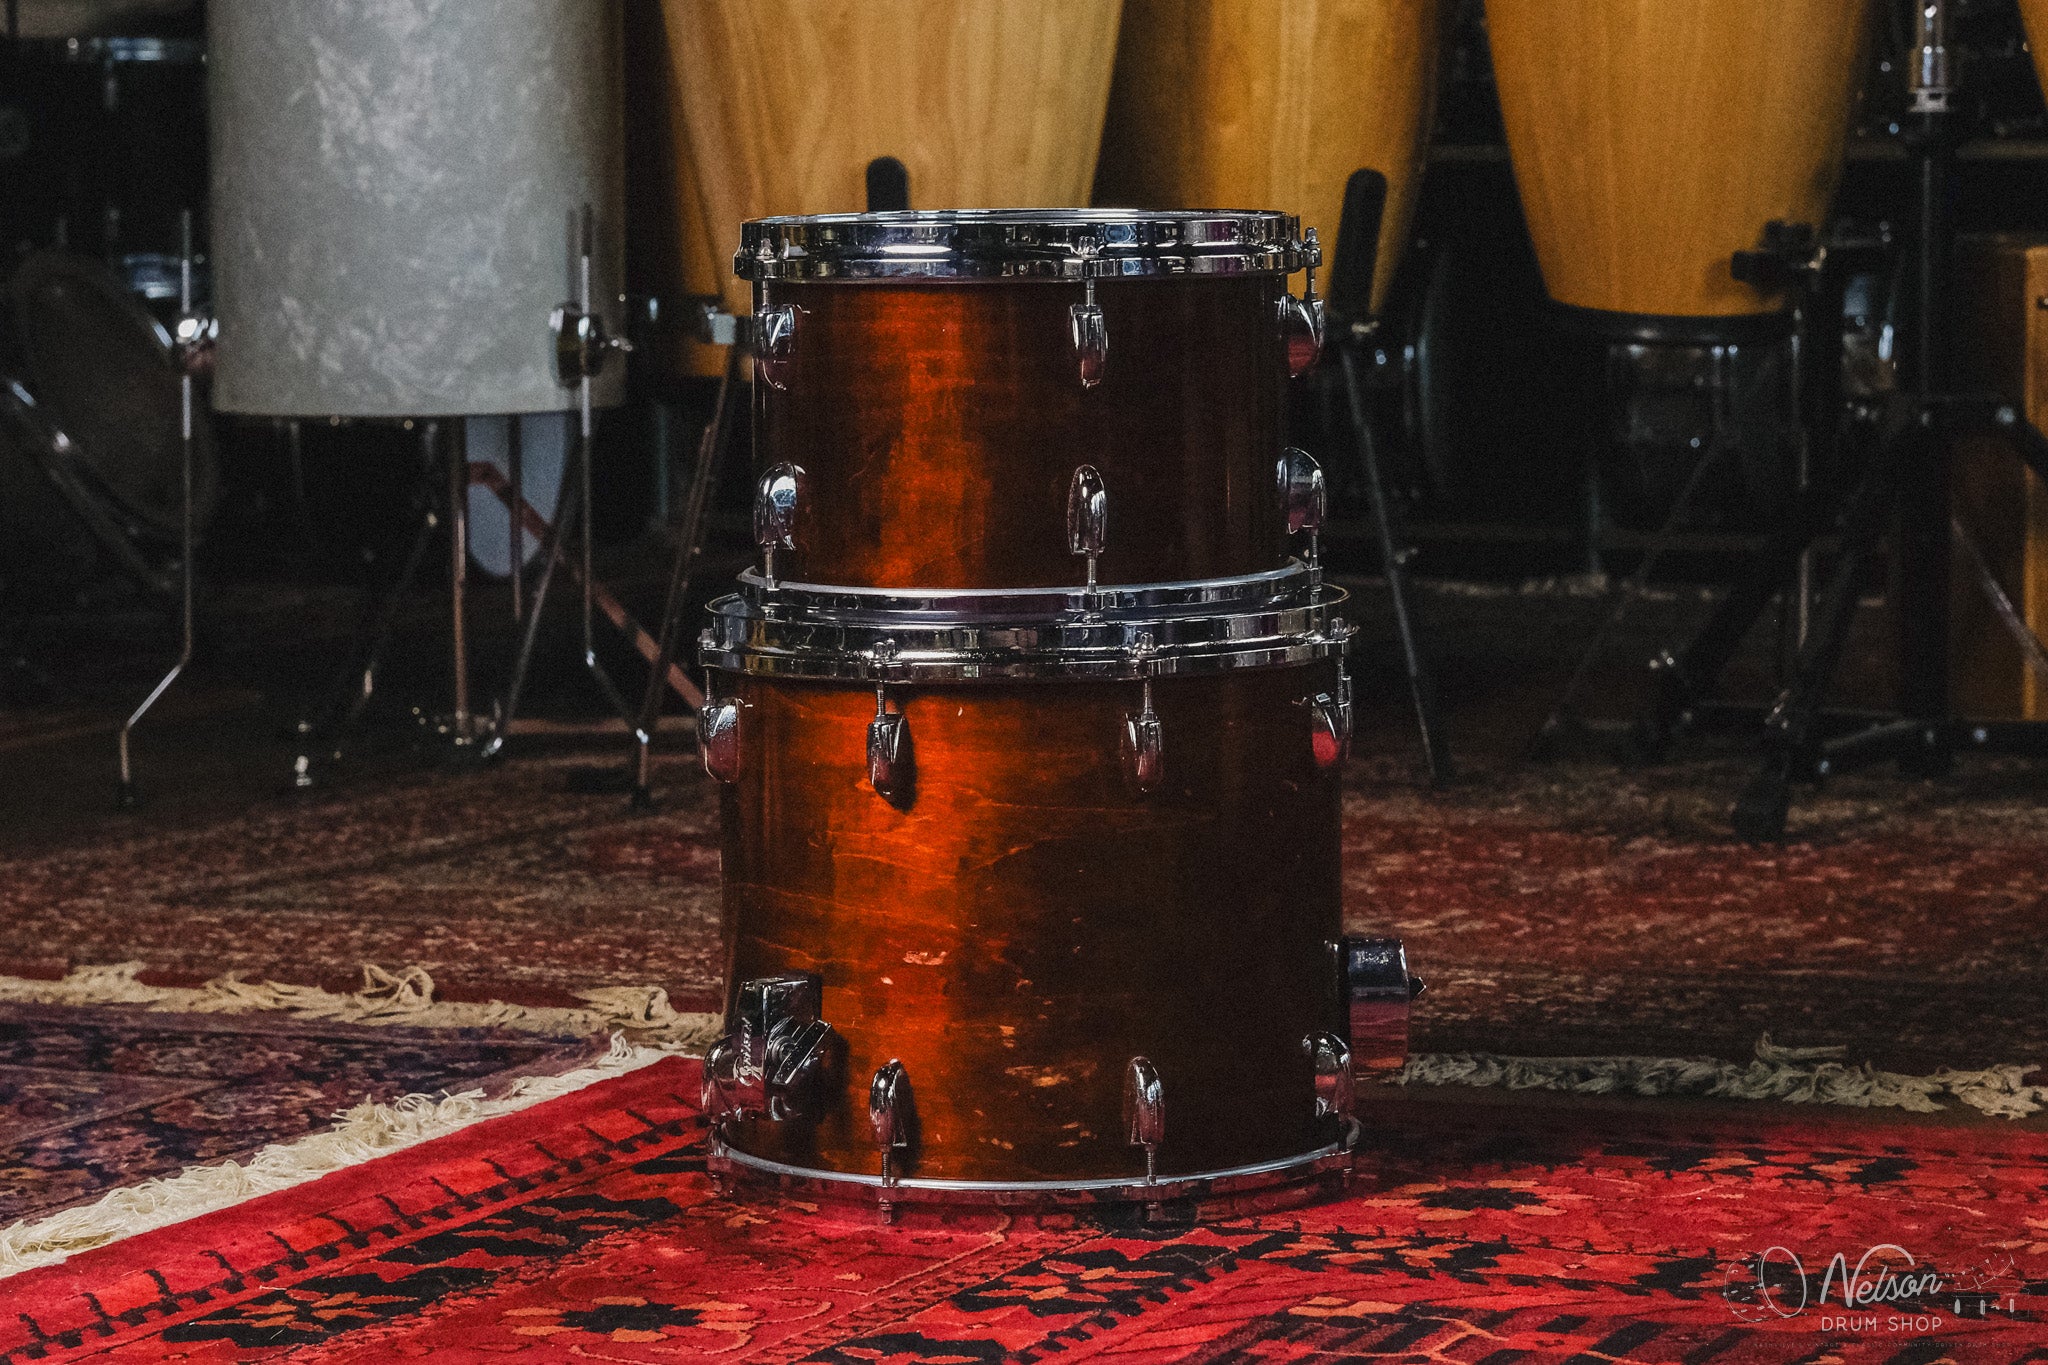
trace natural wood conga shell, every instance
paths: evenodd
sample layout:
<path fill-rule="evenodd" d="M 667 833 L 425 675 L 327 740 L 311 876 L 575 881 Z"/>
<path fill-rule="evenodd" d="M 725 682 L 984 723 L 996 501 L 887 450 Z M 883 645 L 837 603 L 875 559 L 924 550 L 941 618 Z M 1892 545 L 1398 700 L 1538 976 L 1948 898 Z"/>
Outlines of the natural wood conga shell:
<path fill-rule="evenodd" d="M 2048 0 L 2018 0 L 2018 7 L 2039 78 L 2044 87 L 2048 91 L 2048 53 L 2044 53 L 2043 43 L 2048 43 Z"/>
<path fill-rule="evenodd" d="M 1440 24 L 1437 0 L 1126 0 L 1097 185 L 1098 204 L 1129 207 L 1275 209 L 1296 214 L 1317 231 L 1328 260 L 1334 251 L 1346 180 L 1360 167 L 1381 170 L 1390 182 L 1372 300 L 1378 307 L 1407 239 L 1434 105 Z"/>
<path fill-rule="evenodd" d="M 718 251 L 705 231 L 704 210 L 693 158 L 688 155 L 681 97 L 684 74 L 668 36 L 661 0 L 626 0 L 626 98 L 635 115 L 626 123 L 629 288 L 640 287 L 666 303 L 686 297 L 720 296 L 730 271 L 729 251 Z M 715 378 L 726 366 L 725 348 L 702 342 L 679 327 L 653 330 L 635 344 L 658 368 Z"/>
<path fill-rule="evenodd" d="M 873 158 L 893 155 L 908 169 L 912 205 L 923 209 L 1085 205 L 1094 176 L 1122 0 L 663 0 L 679 84 L 685 147 L 701 186 L 703 236 L 728 259 L 742 220 L 769 215 L 856 211 L 866 208 L 865 170 Z M 722 284 L 731 308 L 749 310 L 748 288 L 725 272 Z"/>
<path fill-rule="evenodd" d="M 1487 0 L 1486 15 L 1505 131 L 1522 202 L 1548 292 L 1562 304 L 1621 313 L 1692 317 L 1770 312 L 1783 301 L 1734 280 L 1732 253 L 1753 247 L 1771 219 L 1822 225 L 1837 183 L 1869 32 L 1870 5 L 1863 0 Z"/>

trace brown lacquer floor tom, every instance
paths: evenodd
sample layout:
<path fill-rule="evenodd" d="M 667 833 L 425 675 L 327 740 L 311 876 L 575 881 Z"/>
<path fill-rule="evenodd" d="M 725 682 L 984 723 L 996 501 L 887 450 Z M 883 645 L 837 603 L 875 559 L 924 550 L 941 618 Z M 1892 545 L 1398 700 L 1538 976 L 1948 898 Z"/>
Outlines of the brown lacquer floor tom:
<path fill-rule="evenodd" d="M 721 1170 L 878 1199 L 1049 1204 L 1192 1200 L 1333 1172 L 1348 1162 L 1354 1041 L 1377 1054 L 1390 1046 L 1367 1016 L 1383 1002 L 1405 1017 L 1406 965 L 1341 934 L 1338 782 L 1352 722 L 1340 593 L 1298 564 L 1249 579 L 1074 592 L 942 595 L 792 588 L 753 574 L 715 607 L 701 646 L 713 687 L 700 727 L 707 769 L 724 783 L 724 864 L 730 1031 L 705 1064 Z"/>
<path fill-rule="evenodd" d="M 768 219 L 746 223 L 735 268 L 756 287 L 756 456 L 764 482 L 783 474 L 782 519 L 773 523 L 777 574 L 791 582 L 900 589 L 1010 589 L 1102 584 L 1139 584 L 1272 573 L 1288 561 L 1288 517 L 1275 473 L 1287 377 L 1314 357 L 1320 308 L 1288 293 L 1288 275 L 1314 266 L 1319 254 L 1286 214 L 1021 210 Z"/>

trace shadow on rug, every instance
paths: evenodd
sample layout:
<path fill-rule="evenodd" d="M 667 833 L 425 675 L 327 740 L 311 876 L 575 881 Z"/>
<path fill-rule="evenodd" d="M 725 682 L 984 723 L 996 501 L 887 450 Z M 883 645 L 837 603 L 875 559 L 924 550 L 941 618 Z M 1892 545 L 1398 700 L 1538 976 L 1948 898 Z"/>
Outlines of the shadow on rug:
<path fill-rule="evenodd" d="M 661 1361 L 708 1359 L 957 1365 L 1003 1360 L 1270 1362 L 1382 1358 L 1452 1361 L 1918 1362 L 2036 1360 L 2048 1318 L 2048 1147 L 2037 1134 L 1828 1119 L 1794 1110 L 1556 1109 L 1383 1100 L 1349 1197 L 1305 1209 L 1189 1227 L 1016 1226 L 983 1219 L 889 1227 L 860 1215 L 799 1204 L 759 1207 L 721 1199 L 704 1174 L 695 1063 L 670 1060 L 323 1180 L 8 1279 L 0 1362 L 69 1360 L 105 1351 L 129 1359 L 379 1361 L 397 1358 Z M 1849 1314 L 1817 1302 L 1830 1258 L 1887 1243 L 1906 1250 L 1939 1287 Z"/>

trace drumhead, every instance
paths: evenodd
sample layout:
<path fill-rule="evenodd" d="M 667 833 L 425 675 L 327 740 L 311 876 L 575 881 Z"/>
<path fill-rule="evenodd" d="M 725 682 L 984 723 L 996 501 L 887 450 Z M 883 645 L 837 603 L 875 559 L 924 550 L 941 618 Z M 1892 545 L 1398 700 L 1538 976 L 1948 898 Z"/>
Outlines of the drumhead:
<path fill-rule="evenodd" d="M 98 262 L 60 251 L 42 251 L 26 257 L 6 287 L 12 321 L 36 399 L 75 444 L 77 463 L 138 532 L 175 543 L 182 525 L 181 386 L 172 358 L 170 336 L 113 274 Z M 216 453 L 209 424 L 195 415 L 195 519 L 201 528 L 210 520 L 218 494 Z"/>
<path fill-rule="evenodd" d="M 999 209 L 771 217 L 744 223 L 734 272 L 746 280 L 901 278 L 1069 279 L 1200 274 L 1289 273 L 1320 263 L 1320 252 L 1302 241 L 1297 216 L 1271 211 L 1079 209 Z"/>

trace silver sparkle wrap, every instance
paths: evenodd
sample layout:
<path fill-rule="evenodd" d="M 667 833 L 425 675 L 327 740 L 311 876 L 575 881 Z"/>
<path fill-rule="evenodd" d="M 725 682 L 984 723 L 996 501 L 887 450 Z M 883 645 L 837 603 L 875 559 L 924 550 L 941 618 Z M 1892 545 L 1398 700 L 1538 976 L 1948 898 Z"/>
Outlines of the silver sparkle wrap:
<path fill-rule="evenodd" d="M 220 411 L 277 416 L 399 417 L 548 411 L 574 407 L 577 393 L 557 380 L 548 318 L 555 305 L 576 298 L 576 221 L 581 204 L 593 204 L 596 224 L 592 299 L 617 334 L 623 241 L 620 0 L 211 0 L 208 23 L 213 275 L 221 328 L 213 402 Z M 615 358 L 597 385 L 598 402 L 617 402 L 625 367 Z"/>

